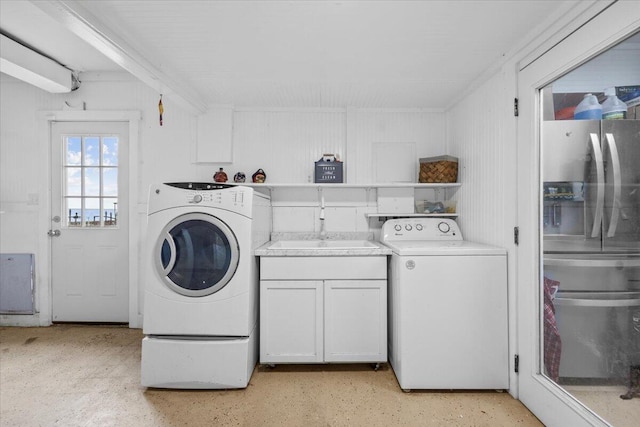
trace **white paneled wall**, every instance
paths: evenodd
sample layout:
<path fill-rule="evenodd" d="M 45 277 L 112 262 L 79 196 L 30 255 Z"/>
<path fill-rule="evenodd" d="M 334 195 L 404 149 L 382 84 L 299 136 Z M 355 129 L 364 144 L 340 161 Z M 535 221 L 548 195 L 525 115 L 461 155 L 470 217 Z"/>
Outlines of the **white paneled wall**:
<path fill-rule="evenodd" d="M 410 181 L 417 182 L 418 157 L 445 154 L 445 121 L 443 112 L 416 110 L 364 110 L 349 108 L 345 109 L 237 109 L 233 116 L 233 163 L 207 164 L 196 165 L 198 180 L 210 181 L 219 167 L 223 167 L 230 180 L 237 171 L 245 172 L 248 182 L 259 167 L 265 171 L 268 183 L 308 183 L 314 181 L 314 163 L 325 153 L 337 154 L 344 163 L 345 182 L 362 184 L 376 182 L 377 168 L 384 168 L 385 176 L 392 177 L 400 172 L 410 171 Z M 326 226 L 329 231 L 368 231 L 370 227 L 379 228 L 377 221 L 370 223 L 364 213 L 376 212 L 376 190 L 354 189 L 324 190 L 326 206 Z M 274 209 L 274 231 L 319 231 L 319 194 L 316 188 L 300 189 L 279 188 L 271 193 Z M 376 163 L 374 153 L 378 144 L 385 144 L 387 156 Z M 415 148 L 408 158 L 401 149 L 411 143 Z"/>
<path fill-rule="evenodd" d="M 257 111 L 245 111 L 241 110 L 234 113 L 234 162 L 231 177 L 238 170 L 244 171 L 249 179 L 258 168 L 262 168 L 266 173 L 268 182 L 289 183 L 298 183 L 313 182 L 313 164 L 325 153 L 338 154 L 345 161 L 345 115 L 343 111 L 303 110 Z"/>
<path fill-rule="evenodd" d="M 514 75 L 503 70 L 484 83 L 468 97 L 453 108 L 447 114 L 447 129 L 450 154 L 459 158 L 459 181 L 463 184 L 454 197 L 458 200 L 458 211 L 462 213 L 458 220 L 465 239 L 506 247 L 511 246 L 516 203 L 514 166 L 515 162 L 515 120 L 513 109 L 513 102 L 515 95 L 515 86 Z"/>
<path fill-rule="evenodd" d="M 42 239 L 38 227 L 40 211 L 46 204 L 46 161 L 47 145 L 38 139 L 38 128 L 36 124 L 37 111 L 35 107 L 49 108 L 56 102 L 56 98 L 38 89 L 25 85 L 3 85 L 0 101 L 0 253 L 35 253 L 36 269 L 42 265 Z M 47 284 L 40 271 L 36 270 L 36 310 L 41 310 L 38 297 Z"/>
<path fill-rule="evenodd" d="M 38 140 L 36 121 L 37 113 L 36 105 L 40 109 L 52 107 L 55 102 L 53 96 L 41 90 L 22 84 L 10 85 L 2 85 L 2 95 L 0 99 L 0 118 L 1 130 L 0 159 L 2 166 L 0 170 L 0 182 L 2 191 L 1 202 L 26 206 L 30 195 L 37 194 L 41 180 L 47 177 L 43 175 L 42 164 L 38 162 L 42 157 L 42 151 L 47 149 L 47 145 Z M 17 169 L 25 172 L 16 174 Z"/>
<path fill-rule="evenodd" d="M 462 184 L 455 194 L 460 214 L 458 221 L 465 239 L 506 248 L 507 258 L 509 321 L 510 326 L 509 373 L 514 371 L 513 360 L 518 348 L 513 345 L 516 341 L 516 311 L 516 267 L 517 249 L 513 240 L 513 228 L 517 226 L 516 161 L 516 119 L 513 109 L 516 87 L 515 67 L 507 64 L 500 71 L 484 82 L 466 98 L 447 112 L 447 135 L 450 154 L 459 157 L 459 180 Z M 510 377 L 510 390 L 517 390 L 517 375 Z"/>
<path fill-rule="evenodd" d="M 376 178 L 379 174 L 374 168 L 389 167 L 384 164 L 380 164 L 374 156 L 374 147 L 377 143 L 389 146 L 397 145 L 402 146 L 408 143 L 414 143 L 416 148 L 415 157 L 412 164 L 401 163 L 412 169 L 414 176 L 413 182 L 417 182 L 417 170 L 420 157 L 425 157 L 446 154 L 446 146 L 444 113 L 440 112 L 416 111 L 352 110 L 349 115 L 350 122 L 349 131 L 349 155 L 356 160 L 355 164 L 350 168 L 348 177 L 358 183 L 377 182 Z M 397 165 L 392 156 L 389 160 L 389 165 Z M 386 176 L 393 175 L 391 170 Z"/>
<path fill-rule="evenodd" d="M 300 183 L 313 182 L 314 163 L 325 153 L 337 154 L 344 161 L 345 177 L 349 183 L 375 183 L 375 172 L 373 168 L 374 145 L 382 143 L 392 146 L 413 143 L 416 147 L 415 156 L 406 167 L 416 171 L 419 157 L 446 154 L 444 112 L 411 110 L 363 110 L 349 109 L 319 110 L 308 109 L 256 110 L 238 109 L 233 114 L 233 163 L 198 165 L 198 179 L 210 180 L 219 167 L 223 167 L 231 179 L 238 170 L 244 172 L 249 180 L 258 167 L 264 169 L 267 175 L 267 181 L 273 183 Z"/>
<path fill-rule="evenodd" d="M 259 168 L 266 170 L 268 182 L 305 183 L 313 180 L 314 163 L 324 153 L 339 154 L 344 163 L 347 183 L 370 183 L 374 181 L 373 149 L 376 144 L 385 144 L 393 158 L 395 147 L 415 146 L 415 158 L 398 157 L 389 163 L 395 168 L 417 170 L 418 157 L 446 154 L 445 113 L 437 111 L 408 110 L 314 109 L 236 109 L 233 118 L 233 163 L 193 164 L 196 133 L 196 119 L 173 104 L 170 99 L 164 99 L 164 125 L 159 127 L 157 106 L 159 95 L 140 82 L 116 76 L 109 80 L 101 76 L 84 76 L 81 88 L 69 94 L 49 94 L 11 78 L 1 78 L 0 139 L 0 251 L 36 253 L 36 296 L 40 303 L 48 305 L 48 270 L 49 240 L 47 236 L 49 200 L 49 141 L 42 136 L 42 116 L 37 112 L 62 110 L 65 103 L 75 107 L 85 104 L 87 110 L 140 110 L 137 176 L 132 174 L 130 185 L 137 186 L 138 202 L 132 209 L 136 218 L 130 226 L 138 238 L 138 247 L 142 248 L 146 223 L 146 203 L 149 185 L 158 182 L 199 180 L 210 181 L 219 167 L 224 167 L 231 180 L 236 171 L 244 171 L 248 179 Z M 366 220 L 365 213 L 377 211 L 375 189 L 325 189 L 326 227 L 329 232 L 348 231 L 378 231 L 381 224 L 376 219 Z M 316 188 L 292 189 L 280 188 L 272 191 L 274 231 L 319 231 L 319 194 Z M 142 302 L 143 277 L 131 285 Z M 140 266 L 141 252 L 131 252 Z"/>

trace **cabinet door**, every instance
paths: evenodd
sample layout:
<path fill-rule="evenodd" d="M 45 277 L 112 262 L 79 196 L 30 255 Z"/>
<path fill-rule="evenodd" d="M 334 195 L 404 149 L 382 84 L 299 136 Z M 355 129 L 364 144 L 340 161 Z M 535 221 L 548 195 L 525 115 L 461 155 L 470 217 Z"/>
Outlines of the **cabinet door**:
<path fill-rule="evenodd" d="M 204 114 L 197 117 L 197 134 L 195 155 L 197 163 L 230 163 L 233 159 L 233 149 L 232 145 L 233 135 L 233 109 L 229 107 L 213 107 Z"/>
<path fill-rule="evenodd" d="M 325 362 L 387 362 L 387 280 L 330 280 L 325 282 Z"/>
<path fill-rule="evenodd" d="M 273 281 L 261 280 L 260 285 L 260 363 L 314 363 L 323 361 L 323 294 L 322 281 Z"/>

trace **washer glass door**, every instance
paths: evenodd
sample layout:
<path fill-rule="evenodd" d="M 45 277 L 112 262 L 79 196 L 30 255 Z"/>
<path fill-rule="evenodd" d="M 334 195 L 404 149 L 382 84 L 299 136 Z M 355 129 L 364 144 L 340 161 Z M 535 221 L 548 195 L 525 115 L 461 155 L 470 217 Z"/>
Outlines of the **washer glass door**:
<path fill-rule="evenodd" d="M 213 216 L 201 213 L 190 213 L 178 217 L 168 223 L 161 233 L 154 252 L 155 263 L 158 272 L 171 289 L 183 295 L 197 297 L 213 294 L 223 288 L 234 275 L 238 265 L 239 257 L 238 242 L 230 228 L 224 222 Z"/>

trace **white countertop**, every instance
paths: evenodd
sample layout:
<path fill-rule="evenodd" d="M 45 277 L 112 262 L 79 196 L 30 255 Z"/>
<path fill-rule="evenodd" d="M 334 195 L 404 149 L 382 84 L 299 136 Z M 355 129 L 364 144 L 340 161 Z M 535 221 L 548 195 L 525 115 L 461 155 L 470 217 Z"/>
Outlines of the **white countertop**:
<path fill-rule="evenodd" d="M 275 242 L 283 240 L 317 240 L 319 235 L 312 233 L 274 233 L 271 237 L 272 240 L 255 249 L 254 253 L 256 256 L 275 257 L 310 257 L 333 256 L 384 256 L 392 254 L 392 250 L 379 242 L 370 239 L 371 236 L 367 233 L 330 233 L 325 241 L 329 242 L 339 240 L 351 240 L 355 239 L 366 240 L 373 245 L 373 247 L 361 248 L 342 248 L 338 247 L 334 248 L 315 248 L 311 247 L 301 248 L 270 248 Z"/>

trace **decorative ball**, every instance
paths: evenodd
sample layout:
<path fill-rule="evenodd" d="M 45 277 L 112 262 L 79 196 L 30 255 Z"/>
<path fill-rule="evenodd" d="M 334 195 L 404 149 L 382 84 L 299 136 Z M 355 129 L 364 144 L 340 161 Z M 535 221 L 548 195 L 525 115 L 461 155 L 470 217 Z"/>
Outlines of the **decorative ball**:
<path fill-rule="evenodd" d="M 234 182 L 239 183 L 244 183 L 246 179 L 245 173 L 243 172 L 237 172 L 234 176 Z"/>
<path fill-rule="evenodd" d="M 255 183 L 264 183 L 266 179 L 266 174 L 262 169 L 258 169 L 252 176 L 252 181 Z"/>

